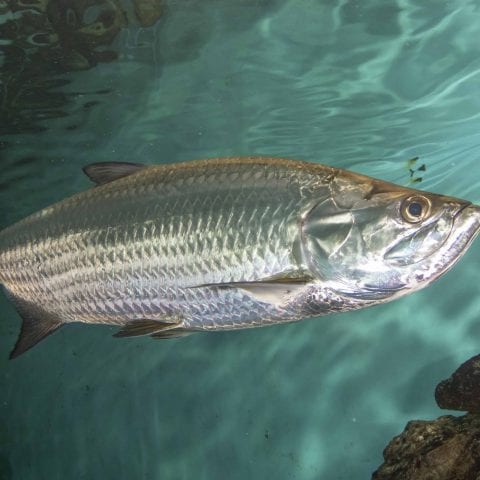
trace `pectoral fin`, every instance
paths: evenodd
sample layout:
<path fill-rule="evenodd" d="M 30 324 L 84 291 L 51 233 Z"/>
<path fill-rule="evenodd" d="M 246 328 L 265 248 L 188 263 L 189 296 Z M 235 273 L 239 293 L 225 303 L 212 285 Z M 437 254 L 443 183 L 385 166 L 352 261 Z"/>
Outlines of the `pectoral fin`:
<path fill-rule="evenodd" d="M 223 289 L 230 288 L 235 288 L 244 290 L 261 302 L 281 306 L 287 303 L 304 289 L 306 284 L 312 281 L 312 277 L 304 272 L 288 272 L 288 273 L 264 279 L 260 281 L 244 282 L 235 282 L 199 285 L 198 287 L 214 287 Z"/>
<path fill-rule="evenodd" d="M 281 306 L 287 303 L 300 292 L 304 288 L 305 284 L 295 283 L 279 283 L 257 282 L 253 282 L 249 283 L 235 283 L 223 286 L 227 288 L 239 288 L 246 291 L 261 302 Z"/>
<path fill-rule="evenodd" d="M 166 320 L 157 320 L 143 319 L 133 320 L 129 322 L 120 330 L 113 335 L 113 336 L 118 338 L 150 335 L 176 328 L 181 324 L 181 319 L 173 317 Z"/>
<path fill-rule="evenodd" d="M 22 324 L 20 333 L 14 348 L 11 353 L 9 358 L 13 359 L 24 353 L 64 324 L 59 318 L 44 311 L 40 308 L 15 296 L 6 290 L 7 296 L 15 306 L 17 311 L 22 319 Z"/>

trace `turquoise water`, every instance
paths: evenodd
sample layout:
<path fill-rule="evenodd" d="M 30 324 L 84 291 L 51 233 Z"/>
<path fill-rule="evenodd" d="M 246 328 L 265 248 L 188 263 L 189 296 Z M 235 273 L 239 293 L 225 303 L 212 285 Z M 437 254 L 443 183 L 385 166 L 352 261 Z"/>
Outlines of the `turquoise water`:
<path fill-rule="evenodd" d="M 48 89 L 47 107 L 37 107 L 38 96 L 27 96 L 22 108 L 11 99 L 12 82 L 27 82 L 9 63 L 22 55 L 10 49 L 16 40 L 0 40 L 1 92 L 11 109 L 1 111 L 0 227 L 6 226 L 43 206 L 90 186 L 80 167 L 95 161 L 119 160 L 160 163 L 229 155 L 264 154 L 316 161 L 350 169 L 405 185 L 421 177 L 418 187 L 480 202 L 480 94 L 480 8 L 475 1 L 224 0 L 164 1 L 164 13 L 152 28 L 129 24 L 116 35 L 110 48 L 118 53 L 118 59 L 56 77 L 69 81 Z M 298 479 L 347 480 L 368 479 L 382 461 L 382 448 L 412 419 L 430 419 L 441 415 L 432 395 L 437 383 L 480 349 L 478 283 L 479 245 L 475 244 L 456 267 L 430 287 L 397 302 L 361 311 L 257 330 L 195 336 L 166 342 L 111 338 L 114 328 L 76 325 L 67 326 L 15 361 L 6 360 L 19 332 L 20 319 L 3 295 L 0 301 L 0 478 L 10 479 Z M 0 28 L 16 16 L 0 9 Z M 411 174 L 405 160 L 420 156 L 413 168 L 426 167 Z M 59 100 L 56 115 L 48 105 Z"/>

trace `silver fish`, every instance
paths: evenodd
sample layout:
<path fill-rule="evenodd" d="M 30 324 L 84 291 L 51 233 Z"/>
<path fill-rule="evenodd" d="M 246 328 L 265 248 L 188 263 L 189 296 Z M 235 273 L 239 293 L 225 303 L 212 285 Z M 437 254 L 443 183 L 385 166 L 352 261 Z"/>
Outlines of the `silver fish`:
<path fill-rule="evenodd" d="M 124 163 L 94 163 L 83 170 L 98 185 L 44 209 L 0 232 L 0 280 L 24 322 L 11 358 L 18 356 L 67 322 L 119 325 L 118 336 L 150 335 L 154 338 L 178 337 L 196 331 L 238 329 L 294 321 L 335 312 L 351 310 L 385 302 L 422 288 L 450 268 L 466 250 L 480 229 L 480 207 L 463 200 L 402 187 L 358 174 L 314 163 L 261 157 L 215 159 L 154 166 Z"/>

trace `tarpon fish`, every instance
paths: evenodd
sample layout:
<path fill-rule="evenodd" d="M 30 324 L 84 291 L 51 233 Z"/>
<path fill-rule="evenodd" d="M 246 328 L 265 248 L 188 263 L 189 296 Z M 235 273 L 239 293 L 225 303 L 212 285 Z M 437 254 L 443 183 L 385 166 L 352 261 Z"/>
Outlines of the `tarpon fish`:
<path fill-rule="evenodd" d="M 0 232 L 0 282 L 23 320 L 21 332 L 10 358 L 16 357 L 67 322 L 119 325 L 116 337 L 148 335 L 156 339 L 176 337 L 194 332 L 239 329 L 294 321 L 386 302 L 424 287 L 448 270 L 465 252 L 480 228 L 480 207 L 463 200 L 407 188 L 348 171 L 308 162 L 263 157 L 223 158 L 153 166 L 125 163 L 96 163 L 83 169 L 96 186 L 44 209 Z"/>

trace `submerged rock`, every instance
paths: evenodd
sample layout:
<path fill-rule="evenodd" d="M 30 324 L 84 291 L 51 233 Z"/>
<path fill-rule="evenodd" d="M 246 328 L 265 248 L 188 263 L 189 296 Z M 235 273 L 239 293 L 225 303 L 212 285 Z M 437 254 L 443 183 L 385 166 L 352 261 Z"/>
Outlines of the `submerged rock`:
<path fill-rule="evenodd" d="M 432 421 L 412 421 L 408 423 L 403 433 L 393 439 L 384 451 L 385 463 L 372 475 L 372 480 L 480 480 L 480 416 L 468 414 L 462 417 L 444 416 Z"/>
<path fill-rule="evenodd" d="M 440 408 L 453 410 L 466 411 L 472 413 L 480 413 L 480 355 L 477 355 L 461 365 L 452 375 L 449 379 L 441 381 L 436 388 L 435 395 L 436 402 Z"/>

